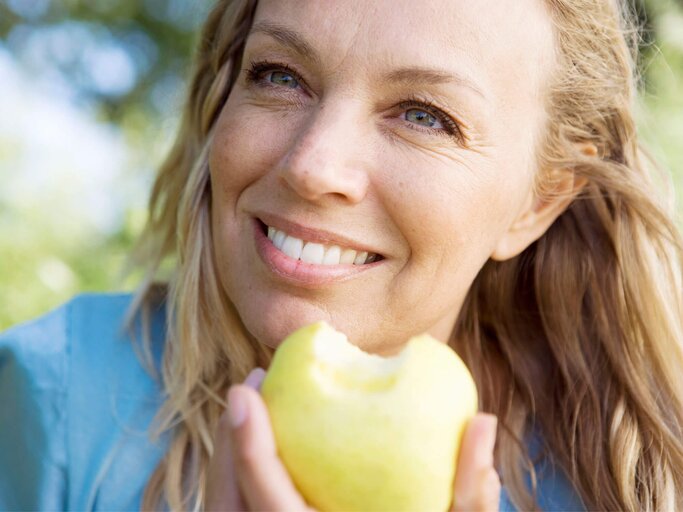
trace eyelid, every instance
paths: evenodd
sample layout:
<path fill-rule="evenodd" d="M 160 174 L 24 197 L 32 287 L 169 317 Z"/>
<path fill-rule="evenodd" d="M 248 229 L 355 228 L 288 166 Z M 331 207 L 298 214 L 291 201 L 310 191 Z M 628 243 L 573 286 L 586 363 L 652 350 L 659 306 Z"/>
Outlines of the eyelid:
<path fill-rule="evenodd" d="M 306 93 L 308 88 L 305 80 L 299 72 L 290 65 L 280 62 L 263 60 L 259 61 L 250 61 L 249 66 L 244 70 L 246 73 L 246 79 L 248 83 L 255 83 L 262 80 L 262 75 L 268 72 L 280 71 L 292 75 L 302 87 Z"/>
<path fill-rule="evenodd" d="M 435 129 L 427 127 L 415 127 L 421 131 L 430 131 L 436 133 L 445 133 L 450 137 L 456 139 L 459 143 L 464 144 L 467 142 L 467 138 L 463 131 L 463 124 L 459 119 L 440 108 L 434 105 L 431 101 L 412 95 L 408 99 L 403 101 L 398 104 L 398 108 L 403 109 L 418 108 L 430 113 L 436 117 L 445 126 L 447 130 Z"/>

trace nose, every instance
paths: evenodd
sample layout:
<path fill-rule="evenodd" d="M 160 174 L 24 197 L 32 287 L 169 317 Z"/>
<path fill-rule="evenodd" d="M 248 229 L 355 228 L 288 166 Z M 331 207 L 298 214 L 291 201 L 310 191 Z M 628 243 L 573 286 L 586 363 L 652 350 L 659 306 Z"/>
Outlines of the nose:
<path fill-rule="evenodd" d="M 337 108 L 321 107 L 302 125 L 280 168 L 280 177 L 286 185 L 301 197 L 311 202 L 320 203 L 333 197 L 351 204 L 360 203 L 366 195 L 369 185 L 368 164 L 362 155 L 365 146 L 363 132 L 359 127 L 358 117 L 348 105 L 338 105 Z"/>

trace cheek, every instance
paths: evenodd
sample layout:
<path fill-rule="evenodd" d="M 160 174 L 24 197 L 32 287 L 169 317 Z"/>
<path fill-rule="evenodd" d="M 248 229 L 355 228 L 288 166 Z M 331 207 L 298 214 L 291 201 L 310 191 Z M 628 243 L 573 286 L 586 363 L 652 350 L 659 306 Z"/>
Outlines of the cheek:
<path fill-rule="evenodd" d="M 244 256 L 240 251 L 240 237 L 244 235 L 244 219 L 239 213 L 242 206 L 253 192 L 255 183 L 261 183 L 270 170 L 275 168 L 282 146 L 277 129 L 252 114 L 247 106 L 243 105 L 231 95 L 218 118 L 214 131 L 208 158 L 211 183 L 211 220 L 215 255 L 221 280 L 229 291 L 240 284 L 234 280 L 239 277 L 225 270 L 235 267 Z"/>
<path fill-rule="evenodd" d="M 491 165 L 481 161 L 463 162 L 450 161 L 428 166 L 425 173 L 425 166 L 411 165 L 406 168 L 424 170 L 418 174 L 406 173 L 406 180 L 396 180 L 391 192 L 392 198 L 385 198 L 385 204 L 392 209 L 391 217 L 396 220 L 412 251 L 411 259 L 417 264 L 433 267 L 448 266 L 452 268 L 463 268 L 478 269 L 486 261 L 505 226 L 509 212 L 508 198 L 515 195 L 496 176 Z"/>
<path fill-rule="evenodd" d="M 392 187 L 388 173 L 386 177 L 386 194 L 383 201 L 407 242 L 410 252 L 406 272 L 402 272 L 395 291 L 389 298 L 402 296 L 410 299 L 399 307 L 407 313 L 426 309 L 450 322 L 459 309 L 473 281 L 492 253 L 497 243 L 511 221 L 519 196 L 520 174 L 514 161 L 478 156 L 444 159 L 406 159 L 403 166 L 394 160 L 392 168 L 395 173 Z"/>
<path fill-rule="evenodd" d="M 225 105 L 217 122 L 209 156 L 214 204 L 219 205 L 226 202 L 235 204 L 241 193 L 252 183 L 274 168 L 286 143 L 283 139 L 284 129 L 277 123 L 269 122 L 253 113 L 246 105 L 241 105 L 238 100 L 231 97 Z"/>

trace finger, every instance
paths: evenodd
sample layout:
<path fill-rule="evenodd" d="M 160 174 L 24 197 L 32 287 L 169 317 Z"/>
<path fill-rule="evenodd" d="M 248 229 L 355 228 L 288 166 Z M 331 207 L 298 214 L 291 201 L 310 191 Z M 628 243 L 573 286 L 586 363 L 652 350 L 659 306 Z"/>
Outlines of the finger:
<path fill-rule="evenodd" d="M 497 417 L 487 414 L 477 414 L 469 423 L 463 436 L 457 466 L 454 488 L 454 496 L 453 511 L 479 511 L 498 510 L 500 495 L 500 481 L 494 466 L 493 453 L 496 437 Z"/>
<path fill-rule="evenodd" d="M 294 485 L 287 471 L 278 456 L 275 441 L 266 407 L 257 391 L 245 385 L 231 386 L 229 393 L 228 404 L 233 422 L 232 436 L 238 480 L 246 502 L 250 509 L 274 511 L 299 511 L 310 510 Z"/>
<path fill-rule="evenodd" d="M 227 411 L 220 418 L 214 438 L 214 452 L 209 462 L 205 503 L 205 511 L 246 511 L 247 507 L 239 489 L 238 478 L 235 465 L 231 436 L 232 426 Z"/>
<path fill-rule="evenodd" d="M 476 475 L 476 480 L 473 487 L 466 492 L 468 493 L 454 497 L 454 503 L 452 509 L 455 512 L 491 512 L 499 510 L 500 502 L 501 485 L 499 476 L 494 468 L 489 468 L 478 471 Z"/>
<path fill-rule="evenodd" d="M 235 468 L 231 436 L 232 427 L 226 410 L 219 420 L 214 438 L 214 452 L 209 464 L 205 503 L 205 510 L 209 511 L 214 510 L 242 511 L 246 510 L 246 505 L 240 493 L 237 474 Z M 265 373 L 264 369 L 256 368 L 245 378 L 245 383 L 255 389 L 259 389 Z"/>
<path fill-rule="evenodd" d="M 259 391 L 260 391 L 261 385 L 266 373 L 264 369 L 257 367 L 251 371 L 245 380 L 245 384 Z"/>

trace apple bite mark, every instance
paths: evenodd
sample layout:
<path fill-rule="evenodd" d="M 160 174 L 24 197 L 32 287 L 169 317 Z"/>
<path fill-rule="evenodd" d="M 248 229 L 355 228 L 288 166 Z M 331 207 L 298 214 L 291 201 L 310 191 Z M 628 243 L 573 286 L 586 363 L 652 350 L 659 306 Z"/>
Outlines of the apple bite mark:
<path fill-rule="evenodd" d="M 280 457 L 297 487 L 309 504 L 321 511 L 331 510 L 360 511 L 375 510 L 408 511 L 447 510 L 453 498 L 453 484 L 462 435 L 468 422 L 477 412 L 477 391 L 473 380 L 465 365 L 450 347 L 425 334 L 411 338 L 402 352 L 389 358 L 365 353 L 323 321 L 299 329 L 284 340 L 276 351 L 262 386 L 262 397 L 267 406 Z"/>
<path fill-rule="evenodd" d="M 391 357 L 383 357 L 365 352 L 348 341 L 346 336 L 324 323 L 315 338 L 313 347 L 316 364 L 312 369 L 313 373 L 319 384 L 330 392 L 338 393 L 341 388 L 348 391 L 357 390 L 369 392 L 384 391 L 394 386 L 397 380 L 397 375 L 407 356 L 408 346 L 398 354 Z"/>

